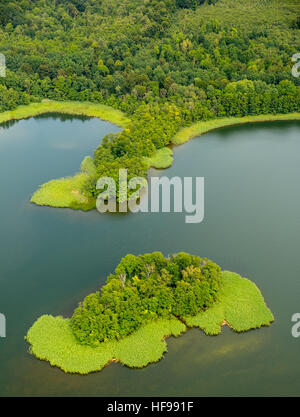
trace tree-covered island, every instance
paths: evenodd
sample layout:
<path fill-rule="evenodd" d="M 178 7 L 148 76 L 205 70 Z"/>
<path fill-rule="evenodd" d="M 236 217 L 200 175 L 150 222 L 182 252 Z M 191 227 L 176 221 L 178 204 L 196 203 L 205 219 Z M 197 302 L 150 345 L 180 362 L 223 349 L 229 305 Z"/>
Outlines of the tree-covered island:
<path fill-rule="evenodd" d="M 221 330 L 221 326 L 226 322 L 236 333 L 269 325 L 274 319 L 259 290 L 254 283 L 232 272 L 222 271 L 220 267 L 209 259 L 191 255 L 183 252 L 166 258 L 159 252 L 136 256 L 130 254 L 125 256 L 112 274 L 108 276 L 106 283 L 100 290 L 87 296 L 79 305 L 70 319 L 45 315 L 39 318 L 29 330 L 26 339 L 31 345 L 30 350 L 37 358 L 49 361 L 51 365 L 59 367 L 66 372 L 84 374 L 101 369 L 112 361 L 118 361 L 130 367 L 139 368 L 159 360 L 167 350 L 165 338 L 169 336 L 179 336 L 189 327 L 198 327 L 209 335 L 217 335 Z"/>

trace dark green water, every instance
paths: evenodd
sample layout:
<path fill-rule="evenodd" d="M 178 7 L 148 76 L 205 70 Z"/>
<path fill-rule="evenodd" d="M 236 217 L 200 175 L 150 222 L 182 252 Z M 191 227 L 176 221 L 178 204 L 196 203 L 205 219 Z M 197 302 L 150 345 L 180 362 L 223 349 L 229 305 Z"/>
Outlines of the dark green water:
<path fill-rule="evenodd" d="M 118 128 L 96 119 L 84 120 L 48 116 L 19 122 L 0 130 L 0 311 L 7 317 L 7 339 L 0 339 L 0 396 L 56 395 L 137 396 L 158 395 L 162 396 L 253 395 L 300 395 L 300 340 L 291 336 L 291 315 L 300 311 L 300 258 L 299 254 L 300 232 L 300 122 L 278 122 L 232 127 L 214 131 L 174 149 L 175 164 L 162 174 L 170 176 L 205 176 L 205 220 L 200 224 L 184 224 L 184 214 L 148 213 L 117 215 L 101 215 L 95 211 L 87 213 L 65 209 L 42 208 L 29 204 L 29 198 L 38 185 L 50 179 L 73 174 L 86 154 L 90 154 L 105 134 Z M 86 376 L 68 375 L 44 362 L 39 361 L 27 353 L 28 346 L 24 339 L 27 330 L 38 317 L 45 313 L 68 316 L 83 297 L 98 287 L 126 253 L 141 253 L 159 250 L 166 254 L 183 251 L 211 258 L 224 268 L 237 272 L 251 279 L 259 286 L 276 320 L 270 327 L 235 335 L 229 328 L 223 328 L 220 336 L 208 337 L 198 330 L 190 330 L 181 337 L 168 339 L 168 351 L 163 360 L 142 370 L 133 370 L 114 363 L 100 372 Z"/>

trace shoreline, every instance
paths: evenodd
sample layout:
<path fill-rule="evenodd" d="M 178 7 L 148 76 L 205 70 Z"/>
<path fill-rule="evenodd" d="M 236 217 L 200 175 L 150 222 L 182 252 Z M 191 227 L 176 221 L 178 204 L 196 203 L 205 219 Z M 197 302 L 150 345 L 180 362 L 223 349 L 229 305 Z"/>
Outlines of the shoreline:
<path fill-rule="evenodd" d="M 14 110 L 7 111 L 0 114 L 0 125 L 3 123 L 15 120 L 19 120 L 26 119 L 48 113 L 58 113 L 79 116 L 95 117 L 101 120 L 110 122 L 122 128 L 126 128 L 132 121 L 121 111 L 106 105 L 88 102 L 68 101 L 56 101 L 47 99 L 43 99 L 40 103 L 33 103 L 26 105 L 19 106 Z"/>
<path fill-rule="evenodd" d="M 218 118 L 205 121 L 201 121 L 194 123 L 191 125 L 180 129 L 173 137 L 169 145 L 156 151 L 152 156 L 145 159 L 148 164 L 148 169 L 153 168 L 157 170 L 162 170 L 170 168 L 173 164 L 174 160 L 173 153 L 173 148 L 184 144 L 192 139 L 214 130 L 220 129 L 220 128 L 247 124 L 267 122 L 286 121 L 300 121 L 300 113 L 286 113 L 288 114 L 283 114 L 271 115 L 273 114 L 251 116 Z"/>
<path fill-rule="evenodd" d="M 288 113 L 286 114 L 280 114 L 274 115 L 270 114 L 262 115 L 249 116 L 239 117 L 231 117 L 211 119 L 212 120 L 197 122 L 187 127 L 181 128 L 174 136 L 171 141 L 171 145 L 178 146 L 183 144 L 196 137 L 209 132 L 220 128 L 251 123 L 269 122 L 278 121 L 296 121 L 300 120 L 300 113 Z"/>

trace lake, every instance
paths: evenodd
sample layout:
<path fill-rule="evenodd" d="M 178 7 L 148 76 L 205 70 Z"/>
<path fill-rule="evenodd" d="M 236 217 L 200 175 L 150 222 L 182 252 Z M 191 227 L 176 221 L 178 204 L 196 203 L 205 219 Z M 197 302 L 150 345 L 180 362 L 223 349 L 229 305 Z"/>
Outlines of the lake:
<path fill-rule="evenodd" d="M 57 115 L 45 115 L 40 117 L 0 125 L 0 310 L 7 318 L 7 337 L 0 340 L 0 396 L 189 396 L 300 395 L 300 340 L 291 336 L 291 316 L 300 310 L 300 258 L 299 254 L 300 232 L 300 123 L 291 121 L 253 124 L 223 128 L 206 134 L 174 149 L 174 165 L 165 171 L 151 171 L 152 175 L 205 177 L 205 218 L 201 224 L 185 224 L 185 213 L 151 213 L 103 214 L 35 206 L 28 201 L 39 185 L 51 179 L 75 174 L 84 156 L 91 155 L 105 134 L 118 131 L 117 127 L 101 120 Z M 180 337 L 167 339 L 168 352 L 161 361 L 138 371 L 113 363 L 99 372 L 85 376 L 64 374 L 61 370 L 36 359 L 27 352 L 29 347 L 24 338 L 28 329 L 39 316 L 46 314 L 69 316 L 84 296 L 99 288 L 124 255 L 151 252 L 161 250 L 166 255 L 182 251 L 210 258 L 226 269 L 236 272 L 254 281 L 260 289 L 276 320 L 270 327 L 238 334 L 223 326 L 221 335 L 210 337 L 197 329 L 190 329 Z"/>

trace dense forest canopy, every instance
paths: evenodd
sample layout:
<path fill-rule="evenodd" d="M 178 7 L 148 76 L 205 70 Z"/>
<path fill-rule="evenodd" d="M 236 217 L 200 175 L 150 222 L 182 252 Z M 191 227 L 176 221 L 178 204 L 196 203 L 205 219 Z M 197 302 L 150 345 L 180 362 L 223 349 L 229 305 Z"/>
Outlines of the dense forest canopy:
<path fill-rule="evenodd" d="M 182 253 L 166 258 L 159 252 L 136 256 L 130 254 L 125 256 L 117 267 L 114 274 L 109 275 L 106 285 L 101 290 L 86 297 L 73 314 L 71 321 L 72 330 L 80 343 L 94 346 L 104 341 L 119 339 L 137 330 L 141 325 L 159 318 L 183 317 L 196 314 L 206 309 L 215 302 L 221 279 L 221 268 L 213 262 L 205 258 Z"/>
<path fill-rule="evenodd" d="M 185 8 L 189 2 L 170 0 L 156 1 L 129 0 L 120 2 L 113 0 L 93 1 L 49 0 L 12 2 L 5 0 L 0 7 L 0 50 L 7 56 L 8 77 L 0 82 L 10 88 L 38 97 L 103 100 L 112 95 L 126 100 L 151 102 L 161 98 L 190 106 L 196 100 L 203 101 L 208 98 L 216 98 L 230 83 L 245 79 L 276 85 L 286 78 L 296 85 L 299 81 L 291 77 L 291 56 L 300 50 L 299 21 L 299 2 L 295 0 L 280 1 L 274 0 L 237 1 L 233 0 L 221 0 L 214 5 L 206 3 L 198 7 Z M 259 84 L 261 90 L 267 89 L 264 84 Z"/>
<path fill-rule="evenodd" d="M 300 111 L 300 78 L 291 76 L 292 55 L 300 51 L 300 5 L 298 0 L 122 0 L 55 0 L 13 1 L 5 0 L 0 3 L 0 52 L 6 55 L 7 69 L 6 78 L 0 78 L 0 111 L 14 109 L 17 105 L 39 101 L 43 98 L 100 102 L 122 110 L 132 118 L 132 126 L 119 135 L 109 135 L 95 153 L 96 174 L 89 179 L 85 187 L 85 195 L 95 197 L 97 193 L 95 186 L 96 178 L 103 174 L 112 176 L 117 180 L 116 173 L 120 167 L 129 169 L 129 176 L 146 175 L 147 169 L 142 158 L 167 145 L 178 128 L 194 122 L 218 117 L 284 113 Z"/>

